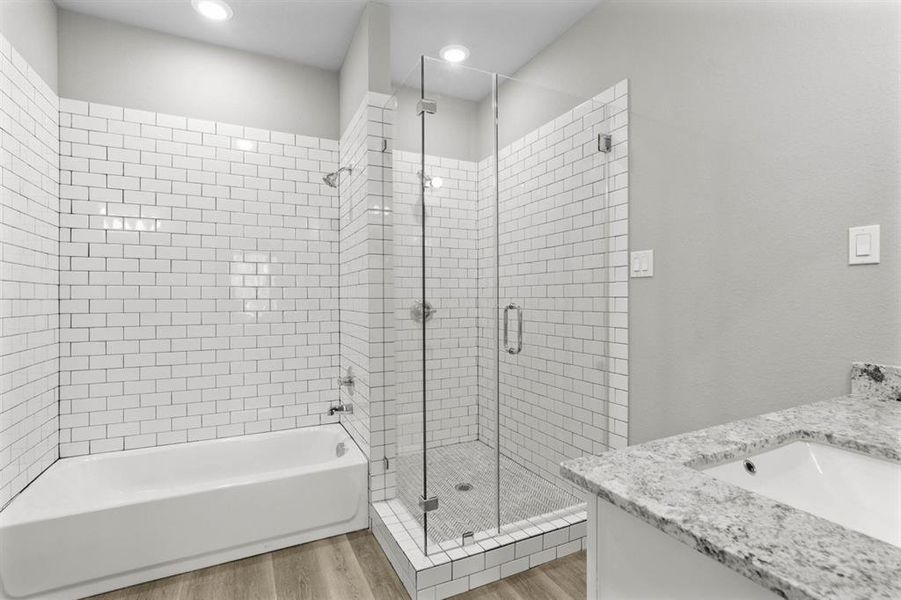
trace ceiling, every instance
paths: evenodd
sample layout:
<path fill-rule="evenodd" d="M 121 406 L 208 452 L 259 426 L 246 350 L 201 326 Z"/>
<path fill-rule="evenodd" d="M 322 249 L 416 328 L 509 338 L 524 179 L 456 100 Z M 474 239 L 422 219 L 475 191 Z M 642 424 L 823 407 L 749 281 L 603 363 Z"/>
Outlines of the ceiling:
<path fill-rule="evenodd" d="M 420 55 L 437 57 L 441 48 L 449 44 L 460 44 L 468 47 L 472 54 L 465 64 L 482 70 L 511 75 L 598 4 L 598 0 L 541 0 L 471 1 L 408 0 L 391 2 L 391 58 L 392 76 L 395 82 L 403 81 L 415 64 Z"/>
<path fill-rule="evenodd" d="M 207 22 L 191 8 L 190 0 L 54 0 L 61 8 L 206 42 L 286 59 L 331 70 L 339 68 L 367 0 L 227 0 L 234 11 L 234 19 L 224 23 Z M 384 0 L 391 8 L 391 51 L 392 75 L 395 81 L 403 81 L 421 54 L 436 56 L 442 46 L 453 43 L 466 45 L 472 51 L 467 65 L 490 71 L 512 74 L 597 4 L 599 0 Z"/>

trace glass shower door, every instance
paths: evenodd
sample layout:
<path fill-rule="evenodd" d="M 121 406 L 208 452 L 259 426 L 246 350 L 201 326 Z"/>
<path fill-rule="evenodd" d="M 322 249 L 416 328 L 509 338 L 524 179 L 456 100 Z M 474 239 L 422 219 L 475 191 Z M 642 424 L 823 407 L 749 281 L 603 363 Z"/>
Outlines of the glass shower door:
<path fill-rule="evenodd" d="M 605 105 L 499 76 L 497 88 L 497 238 L 499 358 L 497 376 L 500 483 L 500 523 L 503 532 L 534 527 L 541 515 L 556 519 L 579 507 L 581 494 L 559 474 L 561 461 L 606 449 L 607 377 L 608 312 L 612 308 L 608 282 L 611 269 L 605 165 L 607 158 Z"/>
<path fill-rule="evenodd" d="M 626 310 L 613 274 L 625 268 L 612 224 L 619 208 L 609 201 L 606 106 L 440 60 L 423 58 L 395 95 L 390 269 L 396 402 L 397 498 L 422 528 L 415 542 L 428 555 L 519 529 L 532 536 L 542 518 L 567 519 L 581 506 L 575 488 L 559 476 L 560 461 L 607 449 L 607 377 L 620 366 L 609 356 L 617 335 L 613 313 Z"/>

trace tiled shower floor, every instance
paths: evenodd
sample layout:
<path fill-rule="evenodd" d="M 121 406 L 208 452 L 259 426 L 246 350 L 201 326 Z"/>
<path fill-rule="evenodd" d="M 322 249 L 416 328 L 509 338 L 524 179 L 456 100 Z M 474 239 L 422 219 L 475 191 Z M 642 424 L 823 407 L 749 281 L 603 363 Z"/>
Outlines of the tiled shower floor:
<path fill-rule="evenodd" d="M 439 509 L 428 514 L 429 538 L 436 542 L 459 539 L 464 532 L 479 532 L 496 528 L 496 490 L 495 451 L 481 442 L 473 441 L 428 450 L 428 470 L 429 494 L 439 496 Z M 579 504 L 578 498 L 501 455 L 501 524 L 523 521 Z M 417 515 L 421 526 L 421 513 L 417 503 L 422 491 L 422 452 L 397 457 L 397 476 L 398 496 L 411 515 Z M 458 483 L 468 483 L 472 485 L 471 491 L 459 491 L 454 488 Z"/>

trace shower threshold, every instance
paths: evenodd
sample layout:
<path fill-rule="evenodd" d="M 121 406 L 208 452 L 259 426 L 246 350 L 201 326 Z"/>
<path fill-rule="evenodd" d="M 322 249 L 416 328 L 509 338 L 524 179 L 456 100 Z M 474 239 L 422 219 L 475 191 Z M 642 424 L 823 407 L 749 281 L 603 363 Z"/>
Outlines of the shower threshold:
<path fill-rule="evenodd" d="M 480 442 L 468 442 L 429 450 L 429 492 L 440 497 L 439 510 L 428 514 L 428 554 L 423 552 L 424 531 L 422 514 L 416 502 L 421 488 L 422 456 L 416 454 L 398 457 L 396 498 L 373 503 L 371 513 L 373 532 L 412 598 L 441 598 L 460 593 L 583 549 L 585 541 L 585 505 L 575 496 L 503 457 L 501 463 L 501 517 L 504 524 L 498 530 L 493 508 L 497 491 L 494 451 Z M 458 491 L 454 487 L 461 482 L 473 485 L 469 491 Z"/>

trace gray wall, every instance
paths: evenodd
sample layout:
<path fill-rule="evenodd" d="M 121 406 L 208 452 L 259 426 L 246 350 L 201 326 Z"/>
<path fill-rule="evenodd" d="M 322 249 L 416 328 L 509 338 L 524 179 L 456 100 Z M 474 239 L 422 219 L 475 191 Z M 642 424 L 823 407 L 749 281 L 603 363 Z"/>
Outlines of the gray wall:
<path fill-rule="evenodd" d="M 631 392 L 630 439 L 633 443 L 846 393 L 851 360 L 901 363 L 899 232 L 899 9 L 896 3 L 609 2 L 603 4 L 536 57 L 516 76 L 583 95 L 592 95 L 626 77 L 631 81 L 631 248 L 655 248 L 655 277 L 631 281 Z M 882 264 L 875 266 L 847 266 L 847 227 L 877 223 L 882 225 Z"/>
<path fill-rule="evenodd" d="M 426 155 L 470 161 L 477 161 L 488 155 L 480 153 L 479 137 L 480 137 L 479 105 L 475 102 L 445 95 L 440 96 L 437 113 L 428 117 L 427 128 Z M 422 145 L 420 119 L 416 113 L 416 106 L 420 96 L 420 90 L 407 87 L 399 87 L 395 92 L 397 103 L 393 132 L 395 149 L 419 153 Z"/>
<path fill-rule="evenodd" d="M 212 45 L 62 10 L 59 14 L 59 94 L 65 97 L 265 128 L 333 139 L 338 138 L 338 78 L 336 73 L 291 62 Z"/>
<path fill-rule="evenodd" d="M 0 0 L 0 31 L 54 91 L 57 91 L 58 79 L 57 48 L 57 8 L 50 0 Z"/>
<path fill-rule="evenodd" d="M 388 94 L 392 93 L 390 74 L 390 14 L 388 5 L 373 2 L 367 5 L 363 11 L 339 72 L 339 88 L 340 122 L 339 131 L 343 133 L 367 92 L 371 91 Z"/>
<path fill-rule="evenodd" d="M 369 34 L 368 18 L 369 8 L 367 7 L 363 12 L 342 64 L 339 74 L 339 132 L 343 133 L 368 90 L 368 76 L 369 64 L 368 60 Z"/>
<path fill-rule="evenodd" d="M 498 145 L 501 149 L 541 127 L 577 106 L 590 101 L 595 92 L 585 96 L 580 96 L 543 86 L 532 82 L 500 76 L 498 82 L 498 92 L 497 131 Z M 492 153 L 494 148 L 493 108 L 492 99 L 489 95 L 479 102 L 478 111 L 477 138 L 478 154 L 483 158 Z"/>

